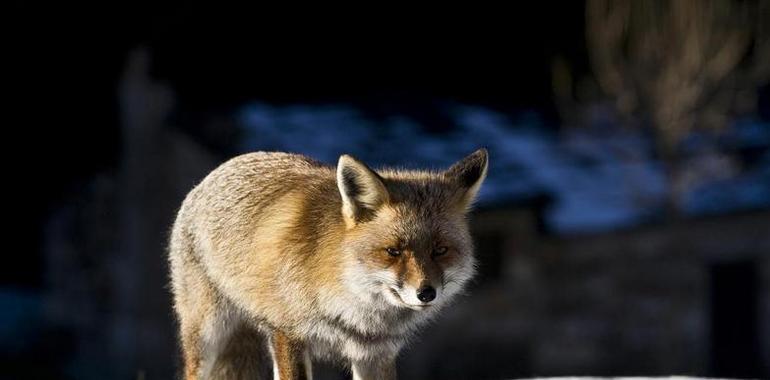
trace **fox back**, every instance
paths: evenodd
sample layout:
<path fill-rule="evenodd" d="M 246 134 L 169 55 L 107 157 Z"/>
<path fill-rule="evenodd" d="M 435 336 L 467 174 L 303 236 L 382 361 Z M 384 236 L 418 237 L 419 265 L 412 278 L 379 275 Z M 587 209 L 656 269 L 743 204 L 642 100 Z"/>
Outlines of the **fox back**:
<path fill-rule="evenodd" d="M 310 378 L 312 358 L 334 360 L 350 367 L 355 378 L 394 378 L 394 358 L 412 334 L 458 294 L 474 273 L 475 261 L 466 216 L 487 172 L 487 152 L 480 149 L 444 171 L 373 170 L 350 156 L 342 155 L 335 169 L 299 155 L 261 152 L 242 155 L 222 164 L 190 192 L 179 211 L 171 234 L 170 249 L 171 280 L 185 361 L 185 378 L 251 378 L 272 366 L 261 358 L 271 357 L 274 378 Z"/>

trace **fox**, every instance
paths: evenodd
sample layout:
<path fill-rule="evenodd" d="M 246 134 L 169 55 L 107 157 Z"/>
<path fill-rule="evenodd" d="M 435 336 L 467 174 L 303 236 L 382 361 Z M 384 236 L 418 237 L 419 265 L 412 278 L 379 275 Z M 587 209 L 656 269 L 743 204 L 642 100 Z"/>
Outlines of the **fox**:
<path fill-rule="evenodd" d="M 488 170 L 488 153 L 483 147 L 442 171 L 386 168 L 375 170 L 350 155 L 341 155 L 335 168 L 302 155 L 279 152 L 257 152 L 240 155 L 221 164 L 189 192 L 178 211 L 171 230 L 168 251 L 171 290 L 178 327 L 184 379 L 312 379 L 312 361 L 328 361 L 345 367 L 355 380 L 396 379 L 396 361 L 399 351 L 465 289 L 477 270 L 468 217 Z"/>

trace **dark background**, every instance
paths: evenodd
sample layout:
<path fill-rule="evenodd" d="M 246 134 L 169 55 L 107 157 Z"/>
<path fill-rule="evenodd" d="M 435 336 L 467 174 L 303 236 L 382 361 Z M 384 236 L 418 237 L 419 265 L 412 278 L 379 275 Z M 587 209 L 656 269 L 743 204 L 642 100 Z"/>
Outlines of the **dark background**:
<path fill-rule="evenodd" d="M 115 4 L 109 8 L 11 4 L 5 75 L 6 93 L 11 101 L 5 123 L 11 235 L 0 284 L 12 296 L 3 301 L 14 313 L 30 313 L 32 332 L 4 335 L 27 343 L 3 345 L 1 367 L 10 368 L 10 378 L 137 378 L 166 378 L 177 363 L 155 366 L 139 359 L 110 371 L 117 347 L 94 372 L 83 368 L 85 340 L 96 347 L 115 341 L 82 336 L 90 334 L 48 315 L 47 305 L 58 283 L 51 276 L 51 225 L 64 210 L 85 209 L 96 203 L 90 198 L 96 178 L 121 177 L 128 151 L 119 93 L 129 57 L 138 49 L 146 49 L 151 60 L 150 79 L 173 90 L 174 104 L 164 121 L 175 131 L 202 147 L 217 163 L 242 151 L 233 117 L 244 105 L 255 101 L 275 107 L 343 105 L 357 110 L 368 120 L 385 123 L 393 114 L 415 121 L 426 135 L 451 144 L 451 133 L 460 127 L 445 111 L 457 105 L 474 105 L 516 120 L 536 114 L 536 130 L 559 137 L 569 131 L 552 87 L 552 65 L 557 57 L 568 61 L 575 77 L 591 75 L 586 39 L 585 3 L 544 1 L 519 3 L 500 8 L 396 7 L 330 9 L 249 7 Z M 702 326 L 703 361 L 667 362 L 630 350 L 608 357 L 606 366 L 583 366 L 569 362 L 555 363 L 552 371 L 537 370 L 537 349 L 476 337 L 478 353 L 491 370 L 477 376 L 598 375 L 687 375 L 750 377 L 767 376 L 767 336 L 759 322 L 768 302 L 768 245 L 764 242 L 749 245 L 749 259 L 705 259 L 708 275 L 701 290 L 711 318 Z M 533 230 L 545 254 L 534 259 L 544 268 L 542 293 L 561 293 L 560 266 L 572 263 L 558 258 L 571 252 L 552 253 L 574 234 L 556 232 L 538 213 Z M 484 263 L 479 294 L 525 292 L 489 284 L 487 277 L 505 276 L 505 270 L 489 270 L 504 264 L 507 236 L 479 234 L 488 238 L 479 244 Z M 103 232 L 125 205 L 99 213 L 105 225 L 77 221 L 66 225 L 80 232 L 69 235 L 76 250 L 112 234 Z M 760 220 L 735 229 L 765 233 L 768 199 L 762 207 L 719 212 L 705 223 L 729 230 L 735 214 Z M 663 212 L 626 229 L 661 228 L 663 237 L 699 224 L 699 217 L 675 218 L 675 223 Z M 558 194 L 538 194 L 522 199 L 485 203 L 482 212 L 507 211 L 513 203 L 542 213 L 543 202 L 558 202 Z M 770 118 L 768 85 L 757 83 L 758 105 L 749 115 L 733 115 L 731 121 L 747 117 L 766 129 Z M 635 239 L 610 228 L 587 235 L 616 240 L 618 248 Z M 113 327 L 124 307 L 106 306 L 95 319 Z M 123 293 L 105 285 L 94 303 L 110 305 Z M 767 156 L 768 144 L 739 152 L 741 158 Z M 558 317 L 567 303 L 556 300 L 545 309 Z M 125 350 L 134 352 L 154 343 L 141 337 Z M 133 264 L 121 278 L 143 281 Z M 645 334 L 642 324 L 636 331 L 619 326 L 616 334 Z M 447 377 L 438 364 L 425 373 L 437 378 Z M 392 154 L 409 163 L 411 154 L 394 148 Z M 649 268 L 665 270 L 668 260 L 653 261 Z M 167 305 L 166 293 L 159 288 L 156 302 Z M 173 330 L 169 315 L 163 315 L 164 329 Z M 152 270 L 163 274 L 161 258 Z M 730 337 L 757 336 L 744 342 Z M 162 203 L 171 210 L 178 206 L 172 201 Z M 157 217 L 163 221 L 173 216 L 167 212 Z M 509 357 L 518 364 L 513 369 L 506 363 Z M 603 343 L 614 348 L 615 336 Z M 748 184 L 766 190 L 766 183 Z M 100 267 L 98 254 L 90 265 Z M 626 299 L 621 290 L 611 296 Z M 662 283 L 663 290 L 679 285 Z M 610 263 L 597 260 L 597 268 Z M 606 323 L 593 315 L 594 323 Z"/>
<path fill-rule="evenodd" d="M 572 56 L 584 69 L 586 65 L 581 2 L 539 2 L 516 5 L 516 10 L 476 10 L 466 15 L 458 9 L 407 15 L 393 8 L 346 18 L 342 9 L 328 17 L 257 7 L 138 6 L 126 4 L 110 9 L 19 6 L 21 14 L 10 42 L 14 52 L 8 59 L 13 67 L 9 74 L 14 102 L 11 113 L 20 112 L 20 126 L 10 133 L 23 134 L 22 141 L 31 141 L 47 169 L 44 177 L 23 170 L 36 194 L 32 209 L 24 213 L 26 231 L 35 231 L 53 203 L 62 200 L 62 195 L 97 171 L 114 169 L 118 163 L 120 148 L 117 85 L 129 50 L 144 45 L 153 53 L 153 75 L 170 84 L 177 92 L 183 130 L 193 135 L 200 134 L 196 116 L 229 110 L 239 103 L 254 99 L 280 104 L 326 102 L 351 102 L 375 114 L 406 112 L 426 121 L 427 128 L 444 129 L 439 115 L 432 115 L 428 106 L 438 99 L 482 104 L 510 111 L 536 109 L 555 124 L 557 117 L 551 97 L 550 63 L 556 53 Z M 40 286 L 39 254 L 22 259 L 24 263 L 8 273 L 16 283 Z M 35 234 L 24 241 L 41 242 Z"/>

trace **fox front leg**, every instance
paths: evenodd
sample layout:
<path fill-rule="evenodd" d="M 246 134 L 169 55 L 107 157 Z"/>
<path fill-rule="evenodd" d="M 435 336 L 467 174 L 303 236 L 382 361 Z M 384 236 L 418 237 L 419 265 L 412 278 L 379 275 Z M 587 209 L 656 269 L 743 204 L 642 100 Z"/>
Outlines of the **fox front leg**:
<path fill-rule="evenodd" d="M 352 366 L 353 380 L 373 380 L 377 379 L 390 380 L 396 380 L 396 370 L 395 359 L 388 359 L 380 361 L 353 361 Z"/>
<path fill-rule="evenodd" d="M 301 341 L 294 339 L 279 331 L 275 331 L 272 335 L 270 341 L 270 352 L 272 357 L 274 380 L 312 380 L 312 368 L 309 354 Z"/>

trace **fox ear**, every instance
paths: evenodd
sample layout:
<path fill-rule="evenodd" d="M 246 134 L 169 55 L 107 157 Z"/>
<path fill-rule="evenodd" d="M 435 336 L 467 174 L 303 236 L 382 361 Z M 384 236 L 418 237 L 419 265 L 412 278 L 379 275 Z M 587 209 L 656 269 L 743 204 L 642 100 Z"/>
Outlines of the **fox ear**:
<path fill-rule="evenodd" d="M 460 190 L 460 198 L 457 200 L 462 208 L 467 209 L 473 202 L 487 174 L 488 162 L 488 154 L 486 149 L 482 148 L 467 156 L 453 165 L 444 173 L 445 177 L 458 186 Z"/>
<path fill-rule="evenodd" d="M 342 208 L 343 214 L 349 226 L 354 225 L 364 219 L 383 204 L 388 201 L 389 195 L 382 179 L 378 174 L 361 162 L 348 155 L 342 155 L 339 159 L 337 170 L 337 183 L 342 199 Z"/>

